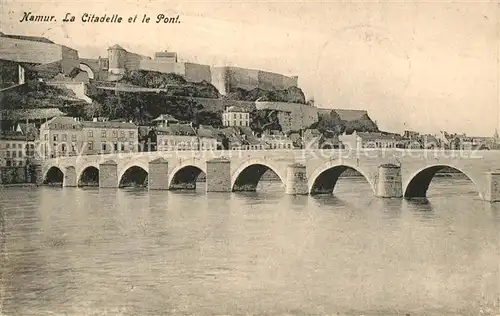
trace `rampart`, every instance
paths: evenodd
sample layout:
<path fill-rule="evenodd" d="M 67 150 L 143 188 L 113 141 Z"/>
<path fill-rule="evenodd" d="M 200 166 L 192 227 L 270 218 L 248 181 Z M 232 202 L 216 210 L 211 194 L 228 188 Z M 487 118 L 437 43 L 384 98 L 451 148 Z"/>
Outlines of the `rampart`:
<path fill-rule="evenodd" d="M 74 68 L 79 68 L 79 60 L 77 51 L 68 47 L 52 43 L 10 38 L 0 36 L 0 59 L 13 61 L 22 63 L 46 64 L 60 61 L 62 67 L 61 71 L 68 75 Z"/>

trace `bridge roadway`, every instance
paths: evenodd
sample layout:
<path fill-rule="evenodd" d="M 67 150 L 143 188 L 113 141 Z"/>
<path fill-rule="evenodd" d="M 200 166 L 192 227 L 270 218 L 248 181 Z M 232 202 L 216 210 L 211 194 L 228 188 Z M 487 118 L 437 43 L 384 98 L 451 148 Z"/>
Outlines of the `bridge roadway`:
<path fill-rule="evenodd" d="M 114 154 L 62 157 L 42 161 L 41 179 L 47 180 L 58 168 L 63 175 L 63 187 L 73 187 L 83 185 L 86 174 L 93 170 L 94 174 L 98 174 L 99 188 L 117 188 L 123 186 L 123 180 L 131 175 L 131 171 L 140 171 L 147 176 L 149 189 L 165 189 L 194 188 L 197 176 L 202 172 L 206 175 L 206 192 L 253 191 L 265 170 L 272 169 L 285 185 L 285 192 L 291 194 L 308 194 L 331 193 L 341 173 L 348 168 L 355 169 L 365 177 L 377 197 L 425 197 L 427 189 L 436 172 L 446 166 L 457 169 L 467 176 L 474 184 L 479 196 L 486 201 L 500 201 L 500 160 L 500 151 L 460 151 L 440 150 L 362 149 L 349 151 L 334 149 L 322 150 L 253 150 L 242 151 L 236 150 L 118 153 Z"/>

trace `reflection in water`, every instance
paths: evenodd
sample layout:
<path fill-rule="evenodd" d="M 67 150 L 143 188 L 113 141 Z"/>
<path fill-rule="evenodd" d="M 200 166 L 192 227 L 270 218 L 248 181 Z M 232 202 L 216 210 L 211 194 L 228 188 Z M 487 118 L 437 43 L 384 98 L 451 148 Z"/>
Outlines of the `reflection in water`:
<path fill-rule="evenodd" d="M 32 190 L 17 188 L 0 190 L 2 247 L 2 315 L 190 315 L 231 314 L 308 315 L 341 314 L 362 315 L 475 315 L 494 309 L 499 299 L 500 204 L 489 204 L 476 199 L 467 182 L 455 182 L 452 189 L 440 180 L 432 182 L 427 201 L 408 201 L 396 199 L 376 199 L 368 183 L 352 179 L 339 179 L 333 195 L 295 196 L 284 195 L 279 184 L 267 183 L 263 191 L 240 193 L 204 193 L 203 186 L 195 191 L 149 191 L 136 188 L 123 190 L 44 188 Z"/>

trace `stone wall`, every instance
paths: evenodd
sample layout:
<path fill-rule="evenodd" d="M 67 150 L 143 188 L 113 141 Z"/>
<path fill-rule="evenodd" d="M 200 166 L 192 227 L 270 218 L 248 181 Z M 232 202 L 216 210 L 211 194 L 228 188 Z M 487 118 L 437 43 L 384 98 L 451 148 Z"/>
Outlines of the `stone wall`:
<path fill-rule="evenodd" d="M 318 108 L 305 104 L 296 103 L 276 102 L 260 101 L 255 103 L 255 105 L 258 110 L 272 110 L 285 111 L 290 113 L 290 118 L 283 115 L 277 117 L 282 119 L 287 121 L 280 122 L 280 125 L 290 126 L 290 129 L 296 131 L 303 128 L 307 128 L 318 121 Z"/>
<path fill-rule="evenodd" d="M 46 64 L 61 61 L 62 69 L 65 73 L 69 73 L 74 68 L 78 68 L 79 64 L 78 54 L 76 50 L 63 46 L 57 44 L 17 39 L 2 37 L 0 35 L 0 59 L 18 62 L 41 64 Z"/>
<path fill-rule="evenodd" d="M 257 88 L 265 90 L 279 90 L 286 89 L 292 86 L 297 86 L 298 82 L 298 77 L 291 77 L 280 74 L 259 70 L 237 67 L 212 67 L 212 84 L 218 89 L 221 94 L 225 95 L 235 89 L 240 88 L 246 90 L 251 90 Z"/>
<path fill-rule="evenodd" d="M 185 73 L 185 80 L 189 82 L 200 82 L 205 81 L 209 83 L 211 82 L 211 67 L 207 65 L 203 65 L 194 63 L 184 63 Z"/>

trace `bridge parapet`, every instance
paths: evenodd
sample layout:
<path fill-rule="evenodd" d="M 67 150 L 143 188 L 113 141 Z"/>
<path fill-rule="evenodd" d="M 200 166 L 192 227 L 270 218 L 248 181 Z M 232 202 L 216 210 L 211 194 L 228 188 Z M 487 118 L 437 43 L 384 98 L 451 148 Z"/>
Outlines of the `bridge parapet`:
<path fill-rule="evenodd" d="M 343 150 L 269 150 L 247 151 L 229 150 L 211 151 L 151 152 L 111 154 L 90 156 L 61 157 L 43 161 L 42 174 L 46 175 L 50 167 L 59 168 L 64 175 L 65 186 L 75 186 L 85 169 L 92 166 L 100 170 L 100 178 L 107 178 L 99 181 L 103 186 L 116 187 L 127 170 L 135 166 L 144 169 L 149 175 L 149 188 L 169 189 L 177 173 L 189 166 L 206 174 L 207 180 L 207 192 L 217 187 L 217 190 L 230 191 L 250 184 L 251 189 L 263 172 L 271 168 L 285 184 L 290 182 L 297 172 L 291 172 L 288 168 L 291 164 L 298 163 L 304 165 L 308 193 L 328 191 L 334 186 L 340 174 L 347 168 L 352 168 L 360 172 L 367 180 L 376 195 L 400 195 L 393 192 L 389 194 L 379 187 L 381 182 L 379 167 L 385 164 L 390 164 L 400 167 L 401 191 L 405 197 L 414 197 L 424 195 L 431 180 L 438 170 L 446 166 L 460 170 L 473 182 L 482 198 L 492 200 L 500 200 L 500 192 L 497 196 L 495 183 L 500 183 L 498 172 L 487 173 L 500 166 L 500 151 L 466 151 L 377 149 Z M 107 162 L 111 160 L 115 162 L 116 174 Z M 214 178 L 225 178 L 217 185 Z M 226 158 L 228 162 L 220 163 L 220 158 Z"/>

